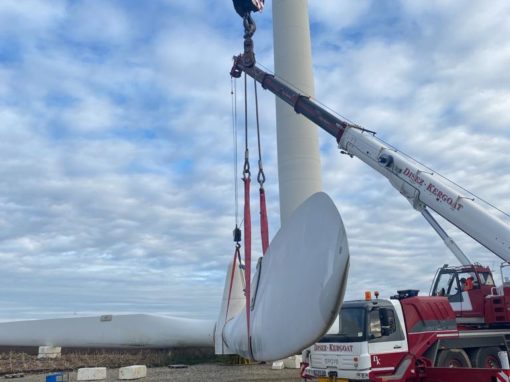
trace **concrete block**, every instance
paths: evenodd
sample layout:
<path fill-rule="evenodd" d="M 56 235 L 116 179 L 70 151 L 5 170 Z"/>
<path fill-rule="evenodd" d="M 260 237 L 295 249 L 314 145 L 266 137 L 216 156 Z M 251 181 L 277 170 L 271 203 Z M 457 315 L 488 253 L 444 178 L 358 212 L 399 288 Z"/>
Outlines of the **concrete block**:
<path fill-rule="evenodd" d="M 6 379 L 21 378 L 23 378 L 25 376 L 24 373 L 17 373 L 13 374 L 8 374 L 4 375 L 5 380 Z"/>
<path fill-rule="evenodd" d="M 294 369 L 299 369 L 302 361 L 302 356 L 300 355 L 294 355 L 283 360 L 284 366 L 285 368 Z"/>
<path fill-rule="evenodd" d="M 53 346 L 40 346 L 38 350 L 38 359 L 49 359 L 60 358 L 61 356 L 61 347 Z"/>
<path fill-rule="evenodd" d="M 275 370 L 280 370 L 284 369 L 284 362 L 282 361 L 274 361 L 272 364 L 272 369 Z"/>
<path fill-rule="evenodd" d="M 145 365 L 132 365 L 134 366 L 123 367 L 119 369 L 119 375 L 118 379 L 121 380 L 132 380 L 136 379 L 145 378 L 147 375 L 147 369 Z"/>
<path fill-rule="evenodd" d="M 106 379 L 107 375 L 107 371 L 106 367 L 97 367 L 95 368 L 82 368 L 78 369 L 77 377 L 77 381 L 89 381 L 102 380 Z"/>

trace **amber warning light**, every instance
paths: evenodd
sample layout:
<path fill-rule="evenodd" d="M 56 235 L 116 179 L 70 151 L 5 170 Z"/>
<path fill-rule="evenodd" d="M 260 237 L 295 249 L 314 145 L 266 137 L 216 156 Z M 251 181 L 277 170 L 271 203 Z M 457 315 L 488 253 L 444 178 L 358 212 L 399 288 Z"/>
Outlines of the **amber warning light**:
<path fill-rule="evenodd" d="M 368 301 L 372 299 L 372 295 L 370 291 L 365 291 L 365 300 Z"/>

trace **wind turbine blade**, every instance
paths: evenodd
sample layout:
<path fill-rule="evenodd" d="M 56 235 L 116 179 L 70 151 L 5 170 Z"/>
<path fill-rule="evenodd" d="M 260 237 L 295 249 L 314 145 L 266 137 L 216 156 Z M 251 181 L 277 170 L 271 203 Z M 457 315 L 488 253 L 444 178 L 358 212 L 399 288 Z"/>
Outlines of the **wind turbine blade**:
<path fill-rule="evenodd" d="M 244 309 L 231 320 L 226 323 L 223 330 L 223 338 L 229 349 L 244 357 L 262 361 L 281 359 L 299 352 L 323 336 L 336 317 L 344 295 L 349 265 L 349 255 L 347 238 L 341 218 L 333 202 L 325 193 L 320 192 L 313 195 L 297 208 L 274 238 L 265 256 L 260 259 L 252 282 L 251 325 L 251 342 L 248 339 Z"/>
<path fill-rule="evenodd" d="M 178 347 L 213 346 L 214 321 L 189 319 L 140 314 L 132 315 L 112 315 L 96 317 L 86 317 L 23 321 L 0 323 L 0 345 L 15 346 L 42 346 L 46 345 L 66 347 L 84 347 L 157 348 Z"/>

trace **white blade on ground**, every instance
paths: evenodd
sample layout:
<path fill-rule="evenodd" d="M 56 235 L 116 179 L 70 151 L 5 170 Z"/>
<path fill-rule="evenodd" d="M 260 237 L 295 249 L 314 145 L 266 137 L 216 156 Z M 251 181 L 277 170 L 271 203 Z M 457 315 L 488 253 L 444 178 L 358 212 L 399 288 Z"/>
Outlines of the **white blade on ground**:
<path fill-rule="evenodd" d="M 213 346 L 214 321 L 139 314 L 131 315 L 118 315 L 95 317 L 68 318 L 0 323 L 0 345 L 15 346 L 40 346 L 49 345 L 67 347 L 91 347 L 152 348 Z"/>
<path fill-rule="evenodd" d="M 297 208 L 272 241 L 266 255 L 260 260 L 251 285 L 252 296 L 251 313 L 251 352 L 247 336 L 246 314 L 244 310 L 225 324 L 222 337 L 229 349 L 244 357 L 262 361 L 270 361 L 284 358 L 299 352 L 319 339 L 333 323 L 344 295 L 349 265 L 349 255 L 347 238 L 343 224 L 338 211 L 331 199 L 324 193 L 320 192 L 313 195 Z"/>
<path fill-rule="evenodd" d="M 244 284 L 245 286 L 244 275 L 238 263 L 234 269 L 232 261 L 228 265 L 226 275 L 223 296 L 221 304 L 220 311 L 215 329 L 215 353 L 219 355 L 236 354 L 235 352 L 228 348 L 227 344 L 223 341 L 223 330 L 225 323 L 233 318 L 242 311 L 244 312 L 245 305 Z"/>

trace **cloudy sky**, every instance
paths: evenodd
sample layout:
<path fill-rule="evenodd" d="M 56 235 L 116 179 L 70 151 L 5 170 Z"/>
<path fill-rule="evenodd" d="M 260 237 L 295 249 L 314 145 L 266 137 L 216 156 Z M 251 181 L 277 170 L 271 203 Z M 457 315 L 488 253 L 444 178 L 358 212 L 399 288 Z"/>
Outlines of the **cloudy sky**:
<path fill-rule="evenodd" d="M 216 318 L 227 264 L 233 253 L 231 233 L 234 223 L 234 184 L 230 76 L 231 56 L 242 49 L 242 22 L 232 9 L 231 1 L 100 0 L 75 1 L 1 0 L 0 9 L 0 321 L 109 313 L 148 312 L 199 318 Z M 376 132 L 378 136 L 502 209 L 510 212 L 510 23 L 510 4 L 506 1 L 384 1 L 309 0 L 317 99 L 348 118 Z M 404 287 L 428 291 L 437 266 L 457 263 L 422 217 L 381 177 L 357 160 L 339 154 L 333 139 L 320 131 L 324 190 L 332 196 L 344 220 L 350 241 L 351 269 L 346 298 L 359 298 L 365 289 L 380 290 L 385 297 Z M 271 237 L 279 230 L 278 184 L 273 97 L 267 91 L 261 94 L 261 118 Z M 265 13 L 255 16 L 259 27 L 255 40 L 259 63 L 273 68 L 270 0 Z M 447 224 L 446 228 L 472 260 L 498 268 L 499 259 Z M 260 240 L 256 236 L 253 250 L 259 255 Z"/>

